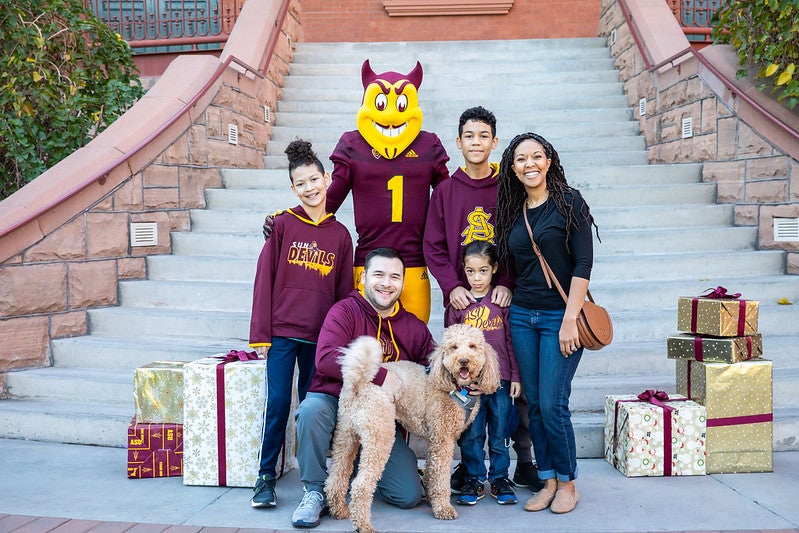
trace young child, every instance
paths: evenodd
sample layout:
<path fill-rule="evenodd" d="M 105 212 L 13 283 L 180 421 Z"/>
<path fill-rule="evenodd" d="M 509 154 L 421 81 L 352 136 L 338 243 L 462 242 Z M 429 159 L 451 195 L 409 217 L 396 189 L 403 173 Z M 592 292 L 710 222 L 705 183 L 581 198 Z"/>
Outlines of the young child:
<path fill-rule="evenodd" d="M 497 147 L 496 119 L 493 113 L 481 106 L 465 109 L 459 118 L 457 145 L 464 158 L 464 165 L 453 172 L 450 179 L 437 185 L 431 196 L 426 223 L 423 247 L 426 263 L 431 274 L 435 277 L 443 292 L 445 306 L 450 304 L 457 309 L 463 309 L 473 301 L 464 271 L 459 268 L 464 246 L 476 240 L 485 240 L 494 244 L 494 220 L 496 211 L 499 164 L 489 162 L 491 151 Z M 529 488 L 535 492 L 544 487 L 533 459 L 526 400 L 522 394 L 517 401 L 521 424 L 512 439 L 517 458 L 513 479 L 515 485 Z M 512 278 L 501 269 L 496 276 L 491 298 L 492 303 L 505 307 L 510 306 Z M 452 492 L 458 494 L 465 481 L 463 464 L 459 464 L 452 476 L 451 482 Z"/>
<path fill-rule="evenodd" d="M 331 306 L 353 290 L 353 249 L 351 236 L 346 228 L 326 211 L 326 191 L 331 179 L 307 140 L 297 140 L 290 143 L 285 152 L 288 157 L 291 188 L 301 202 L 298 206 L 275 214 L 272 236 L 265 242 L 258 261 L 253 292 L 253 303 L 250 330 L 250 346 L 268 358 L 266 380 L 268 393 L 261 448 L 259 473 L 251 501 L 252 507 L 273 507 L 277 504 L 275 489 L 277 459 L 283 445 L 292 396 L 292 383 L 296 360 L 299 370 L 297 388 L 300 402 L 304 399 L 313 374 L 316 345 L 322 322 Z"/>
<path fill-rule="evenodd" d="M 481 396 L 480 410 L 472 423 L 460 437 L 461 459 L 465 469 L 465 483 L 457 500 L 458 505 L 473 505 L 484 496 L 484 482 L 487 473 L 491 489 L 491 495 L 500 504 L 515 504 L 517 500 L 508 476 L 510 461 L 509 451 L 505 444 L 506 427 L 515 398 L 519 397 L 521 390 L 519 369 L 511 342 L 507 308 L 492 303 L 491 297 L 494 289 L 491 284 L 492 278 L 497 269 L 497 259 L 495 247 L 487 241 L 473 241 L 464 248 L 463 261 L 464 272 L 470 286 L 470 294 L 474 300 L 464 309 L 457 309 L 450 303 L 445 313 L 445 326 L 460 323 L 472 325 L 482 330 L 487 342 L 497 351 L 501 376 L 501 387 L 493 394 Z M 490 467 L 486 473 L 484 450 L 487 426 Z"/>

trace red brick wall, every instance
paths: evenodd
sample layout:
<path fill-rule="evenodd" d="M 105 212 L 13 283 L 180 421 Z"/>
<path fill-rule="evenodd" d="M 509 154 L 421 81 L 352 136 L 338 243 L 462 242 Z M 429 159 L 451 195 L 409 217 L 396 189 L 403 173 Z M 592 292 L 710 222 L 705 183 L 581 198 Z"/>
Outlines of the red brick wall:
<path fill-rule="evenodd" d="M 590 37 L 597 36 L 600 5 L 599 0 L 516 0 L 507 15 L 402 17 L 389 17 L 381 0 L 303 0 L 303 29 L 305 42 L 368 41 L 419 41 Z"/>

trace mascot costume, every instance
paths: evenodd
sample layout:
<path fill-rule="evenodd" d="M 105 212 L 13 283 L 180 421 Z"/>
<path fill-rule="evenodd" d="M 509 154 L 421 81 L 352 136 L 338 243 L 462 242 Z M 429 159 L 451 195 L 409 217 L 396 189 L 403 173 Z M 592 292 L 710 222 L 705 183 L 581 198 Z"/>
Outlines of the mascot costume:
<path fill-rule="evenodd" d="M 357 130 L 343 133 L 331 157 L 333 163 L 332 182 L 327 193 L 328 212 L 335 212 L 352 190 L 355 224 L 358 237 L 354 261 L 354 278 L 358 289 L 362 290 L 361 274 L 368 251 L 383 246 L 390 246 L 399 252 L 406 264 L 405 283 L 401 299 L 404 307 L 426 323 L 430 317 L 430 283 L 422 251 L 423 236 L 431 188 L 449 177 L 446 152 L 437 135 L 422 130 L 422 115 L 417 92 L 422 82 L 422 68 L 419 62 L 408 75 L 390 71 L 376 74 L 366 59 L 361 74 L 364 91 L 363 101 L 357 113 Z"/>

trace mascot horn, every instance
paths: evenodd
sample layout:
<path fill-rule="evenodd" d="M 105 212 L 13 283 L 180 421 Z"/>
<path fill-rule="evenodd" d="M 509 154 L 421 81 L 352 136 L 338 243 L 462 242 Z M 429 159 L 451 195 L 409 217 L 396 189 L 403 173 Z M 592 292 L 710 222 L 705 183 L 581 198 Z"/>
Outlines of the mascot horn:
<path fill-rule="evenodd" d="M 422 128 L 422 112 L 419 104 L 417 91 L 421 84 L 423 74 L 421 65 L 418 61 L 412 71 L 406 75 L 390 71 L 377 74 L 373 71 L 368 59 L 363 63 L 361 75 L 364 91 L 363 100 L 356 117 L 358 130 L 377 155 L 390 159 L 396 158 L 415 140 Z"/>

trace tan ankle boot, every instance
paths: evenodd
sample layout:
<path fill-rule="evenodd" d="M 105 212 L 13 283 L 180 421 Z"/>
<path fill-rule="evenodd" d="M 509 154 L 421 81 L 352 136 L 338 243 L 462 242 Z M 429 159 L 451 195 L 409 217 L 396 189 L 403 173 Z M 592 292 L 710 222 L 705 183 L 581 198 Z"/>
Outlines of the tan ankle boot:
<path fill-rule="evenodd" d="M 553 513 L 560 514 L 568 513 L 574 509 L 579 500 L 579 496 L 574 481 L 565 482 L 561 481 L 557 481 L 557 490 L 551 504 L 550 509 Z"/>
<path fill-rule="evenodd" d="M 557 482 L 554 478 L 545 480 L 545 484 L 543 488 L 528 499 L 524 506 L 524 510 L 533 512 L 543 510 L 549 507 L 555 497 L 557 488 Z"/>

